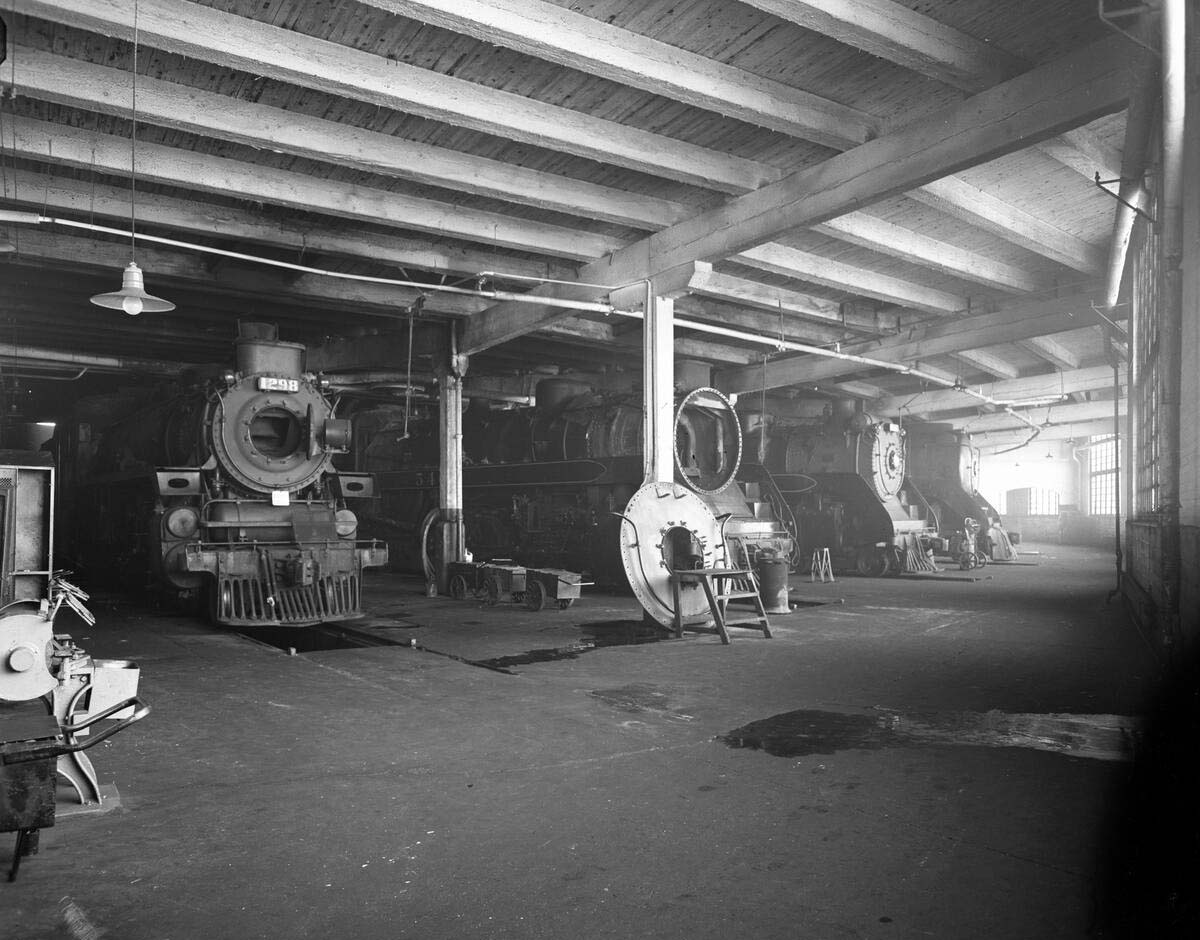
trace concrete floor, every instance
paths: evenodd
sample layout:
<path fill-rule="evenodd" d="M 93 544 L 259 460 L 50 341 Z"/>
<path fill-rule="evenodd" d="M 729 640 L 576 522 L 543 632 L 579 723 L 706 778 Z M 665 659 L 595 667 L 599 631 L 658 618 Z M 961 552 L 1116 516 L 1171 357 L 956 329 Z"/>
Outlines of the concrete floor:
<path fill-rule="evenodd" d="M 792 581 L 795 600 L 832 601 L 773 618 L 774 639 L 741 632 L 727 648 L 713 636 L 603 648 L 499 671 L 464 662 L 579 645 L 587 623 L 637 617 L 632 599 L 588 593 L 572 610 L 537 613 L 422 597 L 417 582 L 373 574 L 366 589 L 371 616 L 357 626 L 406 644 L 291 655 L 188 619 L 98 598 L 98 626 L 60 622 L 94 656 L 138 659 L 151 717 L 92 751 L 102 781 L 118 787 L 121 806 L 105 814 L 59 818 L 13 884 L 0 883 L 0 937 L 9 938 L 499 938 L 1069 938 L 1094 932 L 1105 815 L 1128 763 L 1078 755 L 1093 744 L 1102 758 L 1117 745 L 1097 718 L 1068 735 L 1056 714 L 1130 715 L 1140 708 L 1157 669 L 1120 608 L 1103 603 L 1113 580 L 1111 555 L 1047 544 L 1036 565 L 990 566 L 969 579 Z M 779 722 L 768 750 L 733 746 L 721 737 L 749 723 L 804 710 Z M 12 836 L 0 841 L 0 864 L 8 864 Z M 730 739 L 753 744 L 754 727 Z"/>

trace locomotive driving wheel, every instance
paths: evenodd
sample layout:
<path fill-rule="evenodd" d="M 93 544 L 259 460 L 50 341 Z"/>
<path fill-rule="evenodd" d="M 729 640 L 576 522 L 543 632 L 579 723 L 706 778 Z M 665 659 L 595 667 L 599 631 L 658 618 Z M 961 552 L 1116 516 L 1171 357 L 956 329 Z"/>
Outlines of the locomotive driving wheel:
<path fill-rule="evenodd" d="M 881 577 L 888 571 L 889 563 L 887 556 L 883 550 L 871 545 L 863 545 L 857 551 L 855 561 L 856 572 L 861 576 L 868 577 Z"/>
<path fill-rule="evenodd" d="M 545 589 L 542 583 L 535 579 L 531 579 L 527 583 L 524 595 L 524 603 L 526 608 L 531 611 L 540 611 L 544 609 L 547 603 L 547 597 Z"/>

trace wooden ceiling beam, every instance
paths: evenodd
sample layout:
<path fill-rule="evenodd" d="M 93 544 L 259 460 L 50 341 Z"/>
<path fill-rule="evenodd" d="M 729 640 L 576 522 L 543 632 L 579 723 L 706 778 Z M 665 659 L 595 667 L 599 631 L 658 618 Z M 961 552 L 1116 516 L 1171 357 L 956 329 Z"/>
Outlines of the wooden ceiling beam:
<path fill-rule="evenodd" d="M 926 361 L 918 359 L 912 363 L 913 367 L 927 374 L 944 382 L 956 383 L 961 381 L 961 369 L 951 372 Z"/>
<path fill-rule="evenodd" d="M 795 227 L 818 224 L 880 200 L 985 161 L 1122 107 L 1129 95 L 1124 64 L 1129 52 L 1118 36 L 1078 50 L 1056 62 L 1024 74 L 946 110 L 810 167 L 649 237 L 581 270 L 581 278 L 587 282 L 626 284 L 691 261 L 713 261 L 749 250 Z M 530 330 L 558 315 L 553 309 L 527 306 L 520 310 L 502 303 L 472 320 L 463 341 L 470 353 Z M 547 288 L 550 293 L 577 293 L 579 288 Z"/>
<path fill-rule="evenodd" d="M 813 227 L 815 231 L 893 257 L 992 288 L 1015 293 L 1024 293 L 1048 290 L 1054 286 L 1051 278 L 951 244 L 862 212 L 854 212 Z"/>
<path fill-rule="evenodd" d="M 685 210 L 677 204 L 496 163 L 338 125 L 345 140 L 317 129 L 331 123 L 145 78 L 145 113 L 165 124 L 325 161 L 333 154 L 348 165 L 375 172 L 395 172 L 398 163 L 410 168 L 406 177 L 502 198 L 505 168 L 511 173 L 511 200 L 564 212 L 577 197 L 577 214 L 656 229 L 679 220 Z M 30 56 L 30 86 L 49 99 L 119 113 L 127 93 L 127 82 L 95 81 L 98 67 L 24 49 Z M 19 0 L 18 7 L 42 15 L 119 35 L 125 27 L 110 2 L 99 1 L 87 15 L 64 11 L 65 3 Z M 246 24 L 254 36 L 273 27 L 173 0 L 154 0 L 153 6 L 181 10 L 202 20 L 225 17 L 226 25 Z M 778 178 L 781 173 L 762 164 L 754 181 L 724 186 L 710 168 L 696 166 L 690 182 L 741 193 L 761 181 Z M 166 35 L 175 36 L 179 25 L 163 21 L 157 27 Z M 283 78 L 317 88 L 302 74 L 289 74 Z M 460 80 L 446 79 L 458 84 L 447 90 L 446 101 L 455 101 Z M 969 217 L 972 200 L 968 195 L 957 208 Z M 91 89 L 100 86 L 108 102 L 86 103 L 98 97 Z M 439 167 L 427 181 L 417 167 Z M 217 58 L 225 44 L 219 43 L 208 51 L 208 58 Z M 994 225 L 995 219 L 1013 214 L 992 212 L 984 217 Z M 559 108 L 568 122 L 579 113 Z M 443 115 L 442 119 L 468 127 L 472 124 Z M 288 32 L 299 41 L 322 42 Z M 496 128 L 488 132 L 519 139 Z M 446 77 L 419 70 L 432 80 Z M 346 88 L 339 92 L 355 97 L 354 89 Z M 1030 244 L 1023 234 L 1017 243 Z M 387 154 L 388 141 L 396 152 Z M 54 78 L 57 66 L 64 74 Z M 200 55 L 207 46 L 191 52 Z M 543 145 L 565 149 L 546 141 Z"/>
<path fill-rule="evenodd" d="M 570 109 L 558 108 L 264 24 L 179 0 L 145 0 L 140 11 L 139 29 L 142 42 L 205 61 L 218 62 L 298 85 L 406 111 L 452 124 L 730 193 L 744 193 L 781 177 L 783 172 L 766 164 L 735 158 L 607 121 L 596 121 Z M 131 38 L 130 14 L 118 0 L 94 0 L 84 11 L 68 0 L 13 0 L 14 10 L 106 35 Z M 559 202 L 564 195 L 552 186 L 545 196 Z M 958 208 L 968 215 L 972 207 L 969 197 Z M 470 172 L 468 163 L 459 162 L 459 176 Z"/>
<path fill-rule="evenodd" d="M 1002 401 L 1027 401 L 1086 391 L 1111 389 L 1113 385 L 1112 370 L 1107 365 L 1063 372 L 1055 372 L 970 386 L 974 390 Z M 897 415 L 904 408 L 911 413 L 934 414 L 959 410 L 973 406 L 975 400 L 951 389 L 932 389 L 921 393 L 916 397 L 910 394 L 895 394 L 879 399 L 874 406 L 883 415 Z"/>
<path fill-rule="evenodd" d="M 698 294 L 677 299 L 675 308 L 677 316 L 755 333 L 767 337 L 779 337 L 780 324 L 778 315 L 759 309 L 750 309 L 730 302 L 714 304 Z M 796 342 L 820 344 L 843 342 L 850 337 L 844 330 L 821 325 L 818 321 L 800 320 L 792 316 L 784 316 L 784 338 Z M 767 346 L 761 346 L 756 356 L 772 348 Z"/>
<path fill-rule="evenodd" d="M 862 111 L 575 12 L 555 4 L 529 0 L 361 0 L 367 6 L 428 23 L 561 65 L 839 150 L 859 145 L 877 133 L 876 120 Z"/>
<path fill-rule="evenodd" d="M 138 90 L 138 117 L 149 123 L 315 160 L 585 217 L 654 230 L 681 221 L 691 213 L 683 204 L 532 170 L 262 105 L 142 76 Z M 985 284 L 1021 292 L 1047 288 L 1047 280 L 858 212 L 828 222 L 819 229 L 847 241 Z M 120 116 L 131 114 L 131 91 L 127 73 L 18 45 L 13 51 L 22 79 L 12 90 L 20 95 Z"/>
<path fill-rule="evenodd" d="M 892 0 L 744 0 L 750 5 L 973 95 L 1030 68 L 1028 63 L 1016 56 Z M 1082 129 L 1074 129 L 1036 145 L 1052 158 L 1092 180 L 1097 171 L 1104 178 L 1120 177 L 1121 154 Z"/>
<path fill-rule="evenodd" d="M 1041 428 L 1036 438 L 1031 442 L 1031 446 L 1053 440 L 1068 440 L 1083 441 L 1093 436 L 1105 436 L 1113 433 L 1113 421 L 1111 416 L 1107 419 L 1056 424 Z M 984 432 L 971 435 L 972 444 L 984 451 L 1014 447 L 1029 439 L 1031 428 Z"/>
<path fill-rule="evenodd" d="M 886 391 L 876 385 L 866 382 L 854 380 L 845 380 L 834 383 L 820 383 L 819 388 L 824 392 L 838 396 L 855 398 L 872 402 L 886 395 Z"/>
<path fill-rule="evenodd" d="M 649 237 L 651 256 L 662 269 L 689 260 L 708 260 L 728 256 L 766 242 L 789 229 L 822 223 L 862 206 L 942 179 L 964 167 L 985 162 L 1124 106 L 1129 92 L 1125 64 L 1129 52 L 1117 36 L 1083 48 L 1052 64 L 1031 71 L 943 111 L 825 161 Z"/>
<path fill-rule="evenodd" d="M 997 198 L 960 178 L 949 177 L 932 182 L 921 188 L 908 193 L 909 197 L 992 233 L 1012 243 L 1078 271 L 1091 275 L 1102 274 L 1105 268 L 1106 254 L 1104 247 L 1083 240 L 1011 204 Z"/>
<path fill-rule="evenodd" d="M 1003 81 L 1022 70 L 1023 64 L 1020 59 L 951 27 L 890 0 L 742 0 L 749 5 L 949 85 L 971 91 L 979 91 Z"/>
<path fill-rule="evenodd" d="M 997 377 L 1015 379 L 1021 374 L 1019 369 L 999 356 L 977 348 L 976 350 L 964 350 L 952 354 L 953 357 L 975 367 L 979 370 Z"/>
<path fill-rule="evenodd" d="M 291 316 L 297 303 L 327 312 L 331 305 L 367 319 L 382 317 L 399 323 L 422 291 L 307 274 L 282 279 L 275 270 L 225 266 L 217 274 L 204 262 L 204 256 L 143 247 L 137 253 L 153 291 L 169 295 L 171 285 L 184 285 L 189 289 L 218 294 L 227 319 L 237 307 L 229 305 L 232 297 L 255 297 L 274 304 L 291 305 Z M 18 259 L 94 272 L 110 270 L 114 278 L 128 260 L 128 248 L 120 244 L 36 230 L 23 233 Z M 610 324 L 570 315 L 545 326 L 534 335 L 590 347 L 620 345 Z M 747 364 L 755 360 L 752 351 L 692 337 L 677 337 L 676 355 L 709 359 L 715 362 Z M 428 291 L 424 308 L 427 314 L 469 317 L 491 304 L 487 298 Z M 640 341 L 628 340 L 626 353 L 640 356 Z M 193 318 L 208 309 L 193 307 L 182 313 Z M 86 298 L 80 295 L 80 307 L 86 311 Z"/>
<path fill-rule="evenodd" d="M 1120 178 L 1122 158 L 1120 150 L 1103 142 L 1087 129 L 1080 127 L 1038 144 L 1038 148 L 1056 160 L 1090 180 L 1094 180 L 1096 172 L 1104 179 Z"/>
<path fill-rule="evenodd" d="M 1027 408 L 1020 409 L 1021 413 L 1036 423 L 1068 424 L 1096 420 L 1111 419 L 1114 412 L 1113 402 L 1109 400 L 1074 404 L 1057 404 L 1049 407 Z M 1006 411 L 994 414 L 975 417 L 962 421 L 961 429 L 973 434 L 983 432 L 1028 427 Z M 1122 398 L 1117 408 L 1122 414 L 1126 413 L 1126 401 Z"/>
<path fill-rule="evenodd" d="M 137 213 L 140 224 L 295 250 L 299 262 L 308 251 L 371 260 L 400 268 L 464 275 L 502 269 L 507 273 L 524 276 L 563 279 L 575 276 L 576 266 L 554 259 L 535 260 L 496 253 L 482 248 L 477 250 L 377 232 L 354 234 L 301 218 L 273 219 L 260 211 L 217 204 L 194 198 L 182 198 L 139 191 Z M 97 180 L 87 181 L 68 179 L 47 173 L 18 170 L 7 173 L 5 196 L 36 210 L 64 211 L 68 216 L 107 218 L 126 225 L 130 210 L 129 189 Z M 19 241 L 21 229 L 10 228 L 11 235 Z"/>
<path fill-rule="evenodd" d="M 137 172 L 140 180 L 276 204 L 304 212 L 319 213 L 366 222 L 580 260 L 594 259 L 619 248 L 624 242 L 572 229 L 368 187 L 355 185 L 181 149 L 139 142 L 137 150 Z M 131 147 L 126 139 L 28 118 L 16 118 L 9 121 L 10 153 L 24 158 L 102 172 L 127 174 Z"/>
<path fill-rule="evenodd" d="M 137 253 L 150 293 L 165 279 L 177 279 L 203 289 L 229 291 L 250 295 L 257 294 L 289 300 L 350 306 L 363 314 L 400 318 L 422 292 L 412 288 L 368 283 L 309 274 L 287 277 L 269 267 L 225 266 L 216 274 L 202 255 L 142 246 Z M 20 250 L 21 256 L 86 268 L 112 269 L 114 280 L 129 260 L 129 245 L 43 230 L 33 230 L 22 233 Z M 426 307 L 430 312 L 456 316 L 467 316 L 487 307 L 488 300 L 467 295 L 432 293 L 427 295 Z"/>
<path fill-rule="evenodd" d="M 838 327 L 840 336 L 844 338 L 846 330 L 871 333 L 880 332 L 875 317 L 846 311 L 838 302 L 804 293 L 770 285 L 713 271 L 712 266 L 704 262 L 696 262 L 694 272 L 688 283 L 689 291 L 700 295 L 723 299 L 757 309 L 771 311 L 777 314 L 775 326 L 767 332 L 779 332 L 782 315 L 787 314 L 787 319 L 798 318 Z"/>
<path fill-rule="evenodd" d="M 488 134 L 725 192 L 752 190 L 780 176 L 780 172 L 762 164 L 503 91 L 183 0 L 141 0 L 138 16 L 139 40 L 143 45 L 271 78 Z M 132 40 L 132 7 L 124 0 L 11 0 L 15 11 L 108 36 Z"/>
<path fill-rule="evenodd" d="M 1051 337 L 1045 336 L 1016 341 L 1019 347 L 1063 370 L 1077 370 L 1081 364 L 1081 357 L 1071 350 L 1063 343 Z"/>
<path fill-rule="evenodd" d="M 684 220 L 691 213 L 684 205 L 649 195 L 604 186 L 379 133 L 293 111 L 289 111 L 139 75 L 137 93 L 139 121 L 322 162 L 558 212 L 653 230 Z M 19 45 L 12 49 L 14 73 L 21 77 L 15 86 L 9 84 L 7 69 L 0 84 L 18 95 L 122 117 L 131 115 L 131 87 L 127 71 L 88 63 Z"/>
<path fill-rule="evenodd" d="M 933 320 L 924 325 L 915 325 L 899 335 L 844 345 L 841 351 L 900 364 L 913 363 L 924 358 L 990 346 L 1038 335 L 1076 329 L 1095 320 L 1094 304 L 1098 295 L 1094 289 L 1070 297 L 1009 305 L 991 313 Z M 801 355 L 768 363 L 765 387 L 772 388 L 854 374 L 864 368 L 860 363 L 808 355 Z M 765 377 L 758 368 L 728 370 L 719 377 L 721 388 L 733 392 L 749 391 L 763 387 Z"/>
<path fill-rule="evenodd" d="M 737 253 L 730 260 L 757 269 L 868 297 L 888 303 L 941 314 L 957 313 L 969 309 L 969 298 L 921 284 L 866 269 L 773 242 L 769 242 Z"/>

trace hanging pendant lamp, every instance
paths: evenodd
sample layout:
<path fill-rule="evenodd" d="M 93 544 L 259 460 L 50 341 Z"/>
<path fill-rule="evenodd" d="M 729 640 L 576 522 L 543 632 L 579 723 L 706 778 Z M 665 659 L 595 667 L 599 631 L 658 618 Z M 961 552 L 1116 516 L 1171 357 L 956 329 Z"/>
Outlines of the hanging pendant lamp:
<path fill-rule="evenodd" d="M 175 304 L 149 294 L 145 291 L 142 269 L 132 260 L 123 270 L 121 290 L 95 295 L 90 298 L 93 304 L 112 309 L 120 309 L 130 315 L 137 315 L 143 312 L 152 313 L 162 313 L 175 309 Z"/>
<path fill-rule="evenodd" d="M 137 0 L 133 2 L 133 52 L 131 113 L 132 117 L 130 174 L 131 206 L 130 238 L 131 260 L 122 273 L 122 285 L 120 290 L 95 295 L 90 298 L 92 304 L 111 309 L 122 309 L 127 315 L 136 316 L 143 312 L 154 313 L 168 312 L 175 309 L 175 304 L 147 293 L 145 289 L 142 269 L 135 263 L 136 239 L 136 149 L 137 109 L 138 8 Z"/>

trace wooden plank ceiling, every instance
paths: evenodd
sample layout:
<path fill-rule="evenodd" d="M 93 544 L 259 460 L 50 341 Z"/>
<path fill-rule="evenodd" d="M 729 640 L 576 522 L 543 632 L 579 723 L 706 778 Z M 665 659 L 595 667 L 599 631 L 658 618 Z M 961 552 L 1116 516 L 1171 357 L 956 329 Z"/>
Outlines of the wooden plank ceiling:
<path fill-rule="evenodd" d="M 477 386 L 508 394 L 545 370 L 637 371 L 640 341 L 631 321 L 485 296 L 492 288 L 595 302 L 617 286 L 661 275 L 682 292 L 679 317 L 905 364 L 1008 400 L 1055 399 L 1043 437 L 1089 434 L 1112 389 L 1107 337 L 1098 317 L 1117 203 L 1092 182 L 1120 176 L 1135 46 L 1099 21 L 1093 0 L 810 0 L 137 0 L 136 148 L 131 147 L 135 0 L 9 0 L 0 130 L 3 208 L 129 231 L 131 159 L 135 155 L 137 232 L 320 269 L 485 291 L 458 294 L 341 279 L 139 240 L 136 255 L 150 290 L 179 304 L 174 312 L 132 318 L 87 304 L 90 294 L 114 289 L 131 252 L 130 238 L 50 223 L 0 226 L 13 249 L 0 256 L 0 373 L 8 411 L 42 418 L 91 380 L 225 358 L 238 316 L 278 321 L 283 337 L 316 345 L 334 337 L 362 355 L 340 367 L 395 371 L 404 361 L 410 308 L 420 295 L 417 372 L 428 375 L 437 338 L 454 319 Z M 679 327 L 676 355 L 713 364 L 716 382 L 733 392 L 858 397 L 878 416 L 926 416 L 1002 437 L 1017 421 L 978 413 L 974 401 L 911 376 Z M 83 384 L 58 382 L 71 355 L 93 365 Z"/>

